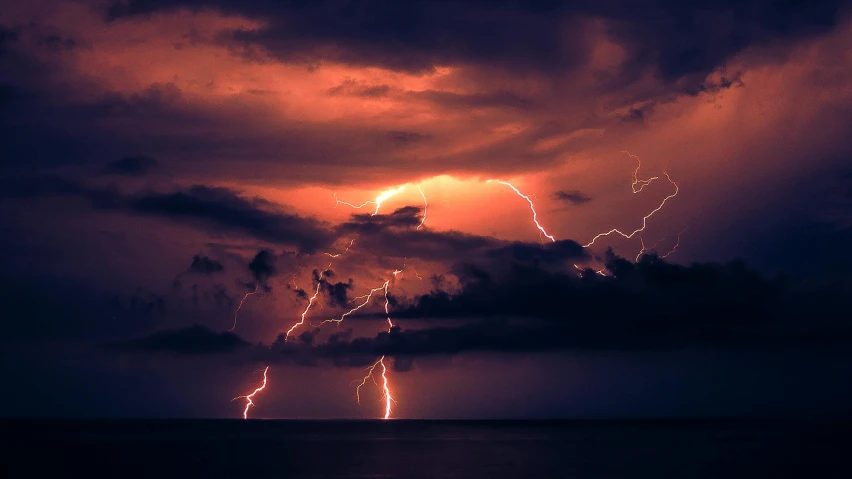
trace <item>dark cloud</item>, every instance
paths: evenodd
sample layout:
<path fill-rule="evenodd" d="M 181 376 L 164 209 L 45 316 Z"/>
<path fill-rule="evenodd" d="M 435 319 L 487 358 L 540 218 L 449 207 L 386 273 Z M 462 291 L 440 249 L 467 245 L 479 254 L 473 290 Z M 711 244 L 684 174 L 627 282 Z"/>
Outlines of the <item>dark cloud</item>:
<path fill-rule="evenodd" d="M 412 144 L 419 143 L 433 139 L 434 138 L 430 135 L 415 132 L 401 131 L 387 131 L 387 137 L 397 145 L 400 146 L 407 146 Z"/>
<path fill-rule="evenodd" d="M 110 343 L 109 346 L 122 350 L 172 353 L 177 354 L 216 354 L 231 353 L 248 346 L 248 343 L 235 334 L 228 332 L 216 332 L 203 325 L 194 325 L 187 328 L 161 331 L 145 337 L 130 341 L 119 343 Z"/>
<path fill-rule="evenodd" d="M 166 313 L 166 302 L 163 297 L 153 292 L 144 290 L 141 288 L 137 288 L 137 290 L 129 299 L 129 310 L 141 313 L 146 316 L 155 315 L 153 314 L 162 315 Z"/>
<path fill-rule="evenodd" d="M 556 199 L 570 203 L 574 205 L 579 205 L 587 203 L 592 200 L 592 198 L 578 190 L 559 190 L 561 191 L 556 191 L 553 195 Z"/>
<path fill-rule="evenodd" d="M 218 261 L 202 255 L 195 255 L 187 271 L 192 273 L 209 276 L 215 273 L 222 272 L 224 269 L 224 265 Z"/>
<path fill-rule="evenodd" d="M 465 257 L 482 256 L 490 249 L 499 247 L 508 243 L 491 237 L 475 235 L 456 231 L 444 231 L 440 232 L 427 229 L 415 230 L 416 224 L 412 227 L 412 221 L 399 219 L 399 223 L 406 224 L 406 228 L 391 228 L 379 223 L 345 224 L 343 230 L 353 230 L 358 231 L 361 238 L 362 250 L 366 250 L 384 257 L 405 257 L 418 258 L 426 260 L 457 260 Z"/>
<path fill-rule="evenodd" d="M 353 287 L 354 281 L 350 278 L 345 282 L 332 282 L 328 280 L 334 277 L 335 273 L 330 270 L 324 270 L 320 276 L 320 271 L 314 270 L 312 273 L 314 283 L 317 283 L 320 287 L 320 291 L 327 297 L 329 306 L 343 308 L 350 302 L 349 293 Z"/>
<path fill-rule="evenodd" d="M 177 218 L 192 218 L 206 221 L 215 226 L 242 230 L 261 240 L 297 244 L 304 252 L 310 252 L 330 242 L 328 234 L 318 222 L 295 215 L 270 210 L 271 204 L 261 199 L 245 199 L 230 189 L 200 185 L 192 185 L 188 190 L 161 194 L 153 193 L 134 198 L 130 203 L 131 210 L 135 212 Z"/>
<path fill-rule="evenodd" d="M 18 31 L 0 25 L 0 56 L 3 56 L 7 51 L 8 46 L 18 40 L 19 36 Z"/>
<path fill-rule="evenodd" d="M 257 253 L 248 265 L 248 269 L 253 275 L 256 280 L 262 284 L 265 284 L 268 279 L 277 273 L 277 269 L 275 263 L 275 256 L 273 252 L 269 250 L 262 250 Z"/>
<path fill-rule="evenodd" d="M 144 176 L 158 166 L 158 162 L 153 158 L 145 156 L 127 156 L 111 162 L 106 165 L 103 170 L 103 174 L 131 176 Z"/>
<path fill-rule="evenodd" d="M 738 262 L 681 266 L 667 263 L 654 256 L 646 256 L 637 264 L 609 254 L 607 264 L 609 276 L 601 276 L 591 270 L 573 274 L 548 272 L 539 268 L 519 265 L 487 272 L 476 266 L 460 276 L 463 286 L 457 293 L 435 290 L 392 312 L 402 325 L 415 317 L 420 324 L 451 317 L 454 321 L 421 329 L 402 329 L 398 326 L 372 337 L 352 337 L 352 330 L 336 333 L 323 343 L 317 342 L 319 330 L 307 332 L 297 341 L 285 341 L 282 335 L 268 348 L 258 346 L 251 354 L 257 361 L 276 361 L 315 365 L 327 362 L 346 367 L 364 366 L 380 356 L 411 358 L 421 356 L 485 352 L 517 353 L 562 350 L 608 350 L 612 351 L 723 348 L 743 346 L 814 345 L 844 344 L 852 340 L 852 325 L 831 315 L 831 311 L 848 309 L 850 303 L 837 286 L 819 291 L 803 288 L 781 278 L 767 278 Z M 410 363 L 402 363 L 402 370 L 410 369 Z"/>
<path fill-rule="evenodd" d="M 377 85 L 369 85 L 364 82 L 360 82 L 352 79 L 346 79 L 343 83 L 328 90 L 328 95 L 342 95 L 369 98 L 379 98 L 388 96 L 391 90 L 390 86 L 385 84 Z"/>
<path fill-rule="evenodd" d="M 571 240 L 563 240 L 542 244 L 505 241 L 488 236 L 482 236 L 454 231 L 435 231 L 425 228 L 416 230 L 421 221 L 422 208 L 414 206 L 406 206 L 387 214 L 353 214 L 349 220 L 338 227 L 342 235 L 357 234 L 364 240 L 359 241 L 361 250 L 368 250 L 384 257 L 408 257 L 432 260 L 458 261 L 464 258 L 471 260 L 478 258 L 492 260 L 497 257 L 503 260 L 530 262 L 536 261 L 559 262 L 570 259 L 578 260 L 584 256 L 583 248 L 577 243 Z"/>
<path fill-rule="evenodd" d="M 629 122 L 639 122 L 643 121 L 645 114 L 645 110 L 638 108 L 630 108 L 627 115 L 621 119 L 622 121 Z M 557 192 L 557 196 L 560 192 Z"/>
<path fill-rule="evenodd" d="M 507 265 L 499 260 L 490 265 L 478 265 L 482 273 L 464 276 L 462 290 L 455 295 L 439 290 L 422 296 L 407 310 L 395 312 L 397 316 L 414 317 L 459 317 L 516 316 L 542 318 L 578 317 L 583 318 L 628 318 L 632 320 L 677 321 L 681 318 L 712 323 L 736 317 L 755 322 L 770 316 L 775 304 L 781 297 L 781 286 L 738 263 L 682 266 L 667 263 L 649 254 L 636 264 L 614 256 L 608 257 L 607 266 L 613 277 L 602 277 L 589 270 L 579 274 L 576 270 L 549 271 L 540 266 L 518 263 Z M 568 251 L 575 251 L 572 244 Z"/>
<path fill-rule="evenodd" d="M 401 3 L 379 0 L 349 3 L 332 0 L 282 5 L 260 0 L 132 0 L 116 2 L 108 12 L 111 18 L 170 9 L 210 7 L 263 19 L 268 25 L 260 30 L 234 32 L 229 41 L 249 46 L 261 46 L 273 56 L 288 61 L 314 62 L 322 59 L 362 66 L 371 65 L 412 72 L 431 71 L 435 66 L 478 64 L 527 71 L 560 72 L 583 65 L 588 59 L 589 39 L 582 20 L 594 18 L 606 20 L 609 32 L 626 48 L 632 61 L 621 76 L 638 79 L 637 73 L 652 65 L 655 74 L 669 82 L 688 76 L 702 77 L 750 45 L 795 38 L 828 30 L 835 25 L 842 1 L 820 0 L 811 2 L 754 0 L 746 1 L 716 0 L 687 4 L 666 0 L 638 3 L 625 1 L 449 2 L 414 1 Z"/>
<path fill-rule="evenodd" d="M 332 232 L 316 220 L 276 210 L 273 204 L 257 198 L 246 198 L 227 188 L 193 185 L 185 189 L 167 192 L 150 192 L 126 194 L 113 187 L 92 187 L 77 181 L 57 176 L 38 176 L 12 179 L 0 194 L 0 198 L 26 198 L 60 196 L 72 196 L 85 198 L 91 202 L 92 206 L 99 209 L 120 210 L 131 213 L 162 217 L 185 221 L 196 221 L 200 226 L 219 231 L 237 231 L 245 233 L 259 240 L 298 245 L 303 252 L 310 253 L 333 242 Z"/>
<path fill-rule="evenodd" d="M 538 264 L 539 262 L 554 263 L 558 264 L 567 260 L 578 261 L 585 256 L 584 248 L 573 240 L 558 240 L 558 241 L 542 244 L 517 242 L 513 242 L 507 245 L 491 249 L 487 251 L 487 255 L 491 258 L 503 261 L 512 261 Z"/>
<path fill-rule="evenodd" d="M 345 232 L 354 232 L 368 234 L 374 234 L 385 230 L 413 228 L 420 224 L 421 214 L 421 208 L 416 206 L 406 206 L 396 210 L 388 214 L 353 214 L 349 221 L 345 222 L 341 227 Z"/>
<path fill-rule="evenodd" d="M 77 47 L 78 43 L 72 38 L 63 37 L 58 35 L 46 35 L 38 40 L 38 45 L 56 51 L 71 50 Z"/>

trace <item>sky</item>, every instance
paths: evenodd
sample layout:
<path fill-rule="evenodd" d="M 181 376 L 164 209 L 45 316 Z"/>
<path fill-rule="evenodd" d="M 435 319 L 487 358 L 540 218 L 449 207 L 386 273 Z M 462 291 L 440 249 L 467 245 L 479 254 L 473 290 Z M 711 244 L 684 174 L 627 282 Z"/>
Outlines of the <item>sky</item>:
<path fill-rule="evenodd" d="M 503 1 L 31 0 L 12 0 L 0 6 L 0 283 L 2 370 L 8 393 L 0 397 L 4 417 L 401 418 L 564 418 L 849 415 L 850 409 L 852 237 L 852 11 L 844 1 Z"/>

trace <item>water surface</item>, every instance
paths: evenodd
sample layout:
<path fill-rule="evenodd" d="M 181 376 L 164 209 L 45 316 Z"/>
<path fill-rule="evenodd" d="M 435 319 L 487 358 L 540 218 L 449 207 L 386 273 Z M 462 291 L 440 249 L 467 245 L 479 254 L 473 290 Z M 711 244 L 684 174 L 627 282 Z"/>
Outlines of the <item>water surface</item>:
<path fill-rule="evenodd" d="M 457 478 L 461 479 L 548 478 L 711 478 L 837 477 L 852 478 L 852 443 L 847 432 L 850 421 L 426 421 L 129 420 L 72 421 L 68 420 L 3 421 L 2 425 L 4 477 L 40 477 L 77 475 L 81 477 L 282 478 Z"/>

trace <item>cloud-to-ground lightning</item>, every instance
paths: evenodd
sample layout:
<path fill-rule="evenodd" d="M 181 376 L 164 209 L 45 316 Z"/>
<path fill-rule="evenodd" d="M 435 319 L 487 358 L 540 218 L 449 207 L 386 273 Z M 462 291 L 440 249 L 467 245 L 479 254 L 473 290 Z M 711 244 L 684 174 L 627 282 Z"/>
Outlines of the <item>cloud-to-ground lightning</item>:
<path fill-rule="evenodd" d="M 258 293 L 259 289 L 259 285 L 256 285 L 254 291 L 247 292 L 243 297 L 235 310 L 234 315 L 234 321 L 232 327 L 227 331 L 234 331 L 235 327 L 236 327 L 237 323 L 238 314 L 246 299 L 251 295 Z"/>
<path fill-rule="evenodd" d="M 339 318 L 324 320 L 320 325 L 330 322 L 336 322 L 338 325 L 344 321 L 346 317 L 365 307 L 371 302 L 373 295 L 380 291 L 384 291 L 384 309 L 388 326 L 388 332 L 390 332 L 394 326 L 389 310 L 390 302 L 388 290 L 390 285 L 391 280 L 387 280 L 380 286 L 372 289 L 366 294 L 359 296 L 353 299 L 363 299 L 364 301 L 355 307 L 344 313 Z M 392 409 L 391 403 L 395 401 L 391 394 L 389 386 L 389 380 L 387 374 L 387 367 L 385 363 L 385 357 L 383 354 L 368 370 L 368 372 L 356 389 L 356 400 L 360 405 L 360 389 L 373 374 L 376 367 L 381 366 L 382 370 L 382 387 L 383 393 L 382 398 L 385 402 L 385 412 L 384 419 L 389 419 Z M 392 274 L 394 278 L 401 274 L 402 270 L 394 270 Z"/>
<path fill-rule="evenodd" d="M 365 385 L 368 379 L 372 378 L 375 383 L 374 372 L 375 370 L 380 364 L 382 369 L 382 386 L 381 386 L 383 393 L 382 398 L 385 402 L 385 410 L 384 419 L 389 419 L 392 409 L 392 402 L 396 402 L 392 396 L 389 388 L 387 374 L 387 368 L 384 362 L 385 356 L 380 356 L 382 357 L 369 367 L 367 373 L 356 388 L 356 401 L 360 406 L 360 388 Z"/>
<path fill-rule="evenodd" d="M 421 229 L 426 219 L 427 210 L 428 206 L 428 202 L 424 193 L 419 184 L 418 186 L 418 190 L 420 193 L 423 199 L 424 205 L 423 213 L 420 224 L 418 225 L 416 229 L 419 230 Z"/>
<path fill-rule="evenodd" d="M 263 379 L 262 384 L 258 387 L 251 393 L 247 395 L 239 396 L 233 399 L 234 400 L 240 399 L 242 398 L 246 399 L 246 403 L 245 408 L 243 414 L 243 418 L 247 420 L 248 411 L 254 404 L 253 400 L 254 396 L 265 389 L 267 385 L 267 374 L 269 367 L 268 365 L 263 371 Z"/>
<path fill-rule="evenodd" d="M 387 368 L 384 362 L 385 357 L 383 354 L 368 370 L 368 372 L 356 389 L 356 400 L 360 406 L 360 389 L 366 382 L 368 378 L 372 377 L 377 366 L 381 364 L 382 370 L 382 389 L 383 393 L 382 398 L 385 402 L 385 412 L 384 419 L 389 419 L 392 408 L 391 403 L 396 401 L 392 396 L 389 387 L 389 381 L 387 375 Z M 387 286 L 389 282 L 386 282 L 383 286 L 385 293 L 385 304 L 384 309 L 386 314 L 388 325 L 388 332 L 390 332 L 394 325 L 390 317 L 389 310 L 389 302 Z M 398 269 L 395 273 L 401 272 Z M 368 296 L 372 295 L 373 291 Z"/>
<path fill-rule="evenodd" d="M 662 209 L 665 204 L 668 200 L 677 196 L 679 189 L 677 183 L 672 180 L 667 172 L 663 172 L 668 180 L 674 187 L 674 192 L 663 199 L 659 206 L 643 217 L 642 223 L 641 227 L 628 234 L 623 232 L 616 228 L 614 228 L 604 233 L 597 234 L 589 243 L 582 245 L 587 248 L 593 245 L 599 238 L 613 234 L 617 234 L 627 239 L 631 238 L 645 229 L 647 225 L 647 220 L 661 209 Z"/>
<path fill-rule="evenodd" d="M 360 209 L 370 204 L 375 204 L 375 209 L 371 216 L 375 216 L 379 212 L 382 202 L 404 191 L 408 185 L 407 183 L 395 188 L 389 189 L 378 196 L 373 200 L 366 201 L 360 205 L 356 205 L 348 202 L 342 201 L 337 198 L 336 193 L 334 194 L 335 200 L 335 206 L 342 204 L 356 209 Z"/>
<path fill-rule="evenodd" d="M 391 277 L 378 286 L 371 289 L 364 294 L 353 298 L 354 307 L 336 317 L 324 320 L 313 326 L 319 326 L 333 322 L 339 326 L 344 320 L 371 304 L 375 295 L 382 291 L 384 295 L 384 310 L 389 334 L 395 326 L 391 318 L 389 288 L 404 270 L 394 270 Z M 396 401 L 391 392 L 385 354 L 368 367 L 364 377 L 353 382 L 358 382 L 356 389 L 356 401 L 360 406 L 361 388 L 371 379 L 382 391 L 381 399 L 384 403 L 384 419 L 389 419 Z M 641 226 L 628 234 L 616 228 L 597 235 L 583 247 L 590 247 L 601 237 L 616 234 L 628 239 L 640 234 L 647 227 L 648 219 L 661 210 L 668 201 L 679 194 L 679 185 L 664 171 L 665 178 L 673 185 L 674 191 L 663 199 L 658 206 L 642 218 Z M 409 182 L 400 186 L 386 190 L 375 198 L 358 205 L 340 200 L 335 193 L 335 206 L 342 204 L 358 210 L 372 204 L 376 207 L 369 216 L 377 216 L 384 201 L 404 191 Z M 555 243 L 557 238 L 547 232 L 539 221 L 536 209 L 531 195 L 526 195 L 511 183 L 496 179 L 492 179 L 487 182 L 495 182 L 506 186 L 526 201 L 532 214 L 533 223 L 541 235 Z M 315 290 L 301 315 L 300 321 L 292 325 L 285 335 L 285 340 L 289 339 L 295 330 L 307 322 L 310 311 L 318 300 L 325 272 L 330 269 L 330 265 L 319 274 Z M 655 176 L 644 179 L 638 178 L 642 166 L 641 160 L 630 152 L 623 151 L 638 162 L 631 176 L 631 189 L 634 194 L 642 191 L 647 186 L 662 177 Z M 268 365 L 264 370 L 263 383 L 250 394 L 236 398 L 245 398 L 246 402 L 243 417 L 247 418 L 249 409 L 254 405 L 253 398 L 266 388 Z M 428 203 L 425 193 L 418 183 L 417 188 L 423 200 L 423 213 L 416 230 L 422 229 L 426 219 Z M 332 258 L 337 258 L 350 251 L 355 241 L 353 238 L 342 252 L 336 253 L 323 253 Z M 641 249 L 636 257 L 636 262 L 650 250 L 640 235 Z M 671 250 L 661 257 L 665 258 L 674 252 L 680 244 L 680 233 L 677 242 Z M 257 292 L 257 288 L 243 298 L 237 311 L 248 296 Z M 605 269 L 595 271 L 598 275 L 607 276 Z M 418 279 L 423 279 L 412 266 L 412 271 Z M 381 368 L 381 385 L 377 379 L 379 368 Z M 581 273 L 586 269 L 574 264 Z"/>
<path fill-rule="evenodd" d="M 555 238 L 546 232 L 546 231 L 537 220 L 537 213 L 533 203 L 529 196 L 525 195 L 519 191 L 516 187 L 509 183 L 504 181 L 498 180 L 487 180 L 490 182 L 494 181 L 509 187 L 519 196 L 527 201 L 531 210 L 533 214 L 533 221 L 536 226 L 541 233 L 542 234 L 553 242 L 556 242 Z"/>

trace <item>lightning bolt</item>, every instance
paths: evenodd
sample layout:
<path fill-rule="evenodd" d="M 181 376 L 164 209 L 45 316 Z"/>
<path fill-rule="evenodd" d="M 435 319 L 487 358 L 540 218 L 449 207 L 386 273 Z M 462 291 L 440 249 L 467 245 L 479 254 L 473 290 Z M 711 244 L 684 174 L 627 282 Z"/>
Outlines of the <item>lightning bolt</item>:
<path fill-rule="evenodd" d="M 632 175 L 632 182 L 631 186 L 634 194 L 642 191 L 644 187 L 650 184 L 655 180 L 659 179 L 659 177 L 652 177 L 648 179 L 644 180 L 638 179 L 638 173 L 641 167 L 641 159 L 625 150 L 621 153 L 625 153 L 632 158 L 636 159 L 638 164 Z"/>
<path fill-rule="evenodd" d="M 246 402 L 245 408 L 243 414 L 243 418 L 247 419 L 248 412 L 250 408 L 254 405 L 253 399 L 255 395 L 264 390 L 267 384 L 267 374 L 269 367 L 268 365 L 263 372 L 263 380 L 262 384 L 258 387 L 251 393 L 247 395 L 239 396 L 233 399 L 234 400 L 245 398 Z"/>
<path fill-rule="evenodd" d="M 666 253 L 659 258 L 665 258 L 669 256 L 675 252 L 679 246 L 681 237 L 684 232 L 685 234 L 685 230 L 679 233 L 677 237 L 677 241 L 676 243 L 671 250 Z"/>
<path fill-rule="evenodd" d="M 584 245 L 584 249 L 593 245 L 599 238 L 608 236 L 614 233 L 619 235 L 627 239 L 631 238 L 645 229 L 647 225 L 647 220 L 657 212 L 662 209 L 666 202 L 677 195 L 679 191 L 679 188 L 676 182 L 671 179 L 667 172 L 664 173 L 667 179 L 674 187 L 674 192 L 664 198 L 658 207 L 643 217 L 642 223 L 641 227 L 628 234 L 625 233 L 616 228 L 606 232 L 596 235 L 588 244 Z"/>
<path fill-rule="evenodd" d="M 301 320 L 293 325 L 285 334 L 285 341 L 289 339 L 289 337 L 295 329 L 304 324 L 306 320 L 307 315 L 316 300 L 317 300 L 322 283 L 323 276 L 325 271 L 330 269 L 332 263 L 329 263 L 327 267 L 322 271 L 320 272 L 319 277 L 315 291 L 315 293 L 309 298 L 309 302 L 305 309 L 301 315 Z"/>
<path fill-rule="evenodd" d="M 638 263 L 642 255 L 647 251 L 648 251 L 646 245 L 645 245 L 643 237 L 640 235 L 641 248 L 639 252 L 637 254 L 634 262 Z"/>
<path fill-rule="evenodd" d="M 426 219 L 428 204 L 426 197 L 420 185 L 418 185 L 418 190 L 420 193 L 423 199 L 424 203 L 423 216 L 422 216 L 420 224 L 417 226 L 416 230 L 420 230 L 422 227 Z"/>
<path fill-rule="evenodd" d="M 383 419 L 389 419 L 392 409 L 392 404 L 397 401 L 392 397 L 387 376 L 387 368 L 384 362 L 385 357 L 384 355 L 372 365 L 368 368 L 368 372 L 356 389 L 356 401 L 360 406 L 360 388 L 365 385 L 368 379 L 372 378 L 375 383 L 374 372 L 379 365 L 382 369 L 381 377 L 383 382 L 381 387 L 383 392 L 382 398 L 385 402 L 385 413 Z"/>
<path fill-rule="evenodd" d="M 665 258 L 674 253 L 679 246 L 681 237 L 685 230 L 678 233 L 677 238 L 676 244 L 666 253 L 658 257 L 661 259 Z M 652 250 L 650 249 L 656 250 L 656 247 L 662 240 L 656 243 L 653 248 L 649 249 L 645 245 L 642 237 L 640 237 L 642 248 L 639 252 L 636 257 L 635 262 L 638 262 L 641 256 L 646 252 Z"/>
<path fill-rule="evenodd" d="M 334 254 L 326 252 L 324 254 L 328 256 L 333 258 L 337 258 L 344 254 L 348 252 L 354 243 L 355 239 L 352 239 L 349 244 L 343 252 Z"/>
<path fill-rule="evenodd" d="M 248 296 L 256 294 L 258 291 L 259 285 L 256 284 L 254 291 L 249 292 L 244 295 L 235 311 L 234 316 L 234 321 L 232 327 L 227 331 L 234 331 L 237 324 L 238 313 L 243 305 L 244 301 L 248 298 Z"/>
<path fill-rule="evenodd" d="M 320 325 L 332 322 L 339 324 L 344 321 L 346 317 L 356 312 L 369 304 L 374 294 L 380 291 L 384 291 L 386 302 L 386 312 L 389 301 L 387 296 L 390 280 L 386 280 L 381 286 L 372 289 L 366 294 L 353 299 L 364 299 L 364 301 L 359 305 L 342 314 L 338 319 L 328 319 L 321 322 Z M 388 321 L 392 327 L 393 325 L 389 317 L 388 316 Z M 395 270 L 394 276 L 399 273 L 399 270 Z"/>
<path fill-rule="evenodd" d="M 381 388 L 385 409 L 383 419 L 389 419 L 395 402 L 389 385 L 388 366 L 385 362 L 387 356 L 383 355 L 367 368 L 367 372 L 356 388 L 356 401 L 360 406 L 360 390 L 370 379 Z M 319 325 L 334 322 L 339 326 L 346 318 L 370 304 L 375 294 L 384 292 L 384 309 L 389 333 L 395 327 L 390 314 L 389 290 L 391 283 L 404 271 L 394 270 L 391 277 L 379 286 L 371 289 L 366 294 L 353 298 L 353 301 L 362 301 L 338 317 L 321 321 Z M 616 228 L 597 235 L 584 247 L 590 247 L 601 237 L 617 234 L 629 239 L 646 229 L 648 219 L 662 209 L 668 200 L 678 195 L 679 185 L 672 180 L 668 173 L 664 172 L 666 178 L 674 187 L 674 192 L 664 198 L 656 208 L 642 218 L 642 226 L 628 234 Z M 389 189 L 381 193 L 373 200 L 369 200 L 359 205 L 340 200 L 334 193 L 335 206 L 342 204 L 355 209 L 361 209 L 371 205 L 376 205 L 370 216 L 378 215 L 383 202 L 405 190 L 409 182 L 398 187 Z M 530 195 L 526 195 L 509 182 L 492 179 L 487 182 L 496 182 L 508 187 L 527 202 L 532 213 L 532 220 L 541 235 L 556 243 L 555 237 L 549 234 L 539 222 L 536 209 Z M 324 274 L 331 267 L 330 263 L 327 268 L 320 273 L 316 288 L 300 318 L 286 333 L 285 340 L 299 327 L 306 323 L 308 314 L 318 298 Z M 624 153 L 637 161 L 637 166 L 631 176 L 631 189 L 634 194 L 641 192 L 646 186 L 661 178 L 656 176 L 640 180 L 641 159 L 625 150 Z M 263 383 L 251 393 L 234 399 L 246 398 L 246 402 L 243 417 L 247 419 L 249 409 L 254 405 L 253 398 L 267 387 L 268 366 L 263 370 Z M 422 218 L 416 229 L 420 230 L 424 226 L 427 214 L 428 201 L 419 183 L 417 187 L 424 205 Z M 346 248 L 341 253 L 325 253 L 328 257 L 337 258 L 349 251 L 356 240 L 352 239 Z M 235 313 L 234 328 L 236 324 L 237 313 L 248 296 L 259 292 L 256 286 L 255 291 L 247 293 L 243 298 Z M 640 234 L 642 248 L 636 257 L 636 262 L 648 249 Z M 673 253 L 679 245 L 681 235 L 679 233 L 677 243 L 663 258 Z M 605 269 L 595 271 L 598 275 L 607 276 Z M 376 380 L 381 366 L 381 386 Z M 412 270 L 417 279 L 422 279 L 412 266 Z M 583 271 L 581 266 L 574 264 L 576 269 Z"/>
<path fill-rule="evenodd" d="M 375 198 L 375 200 L 370 200 L 366 201 L 360 205 L 356 205 L 351 203 L 339 200 L 335 192 L 334 197 L 336 202 L 335 207 L 340 204 L 346 205 L 356 209 L 360 209 L 370 204 L 375 204 L 375 209 L 371 216 L 378 214 L 382 202 L 404 191 L 408 183 L 401 186 L 387 190 Z"/>
<path fill-rule="evenodd" d="M 367 380 L 372 377 L 376 368 L 380 365 L 382 369 L 382 389 L 383 393 L 382 398 L 385 402 L 385 412 L 384 419 L 389 419 L 392 409 L 392 403 L 397 401 L 391 395 L 385 362 L 385 356 L 383 355 L 368 369 L 368 373 L 364 377 L 356 389 L 356 400 L 360 406 L 360 388 L 365 385 Z M 337 319 L 331 319 L 323 321 L 320 325 L 330 322 L 335 322 L 339 325 L 346 317 L 356 312 L 369 304 L 372 299 L 373 295 L 380 291 L 384 291 L 384 309 L 388 326 L 388 332 L 391 331 L 394 325 L 389 312 L 389 304 L 388 290 L 391 280 L 387 280 L 380 286 L 372 289 L 366 294 L 353 299 L 365 299 L 362 303 L 346 312 Z M 394 270 L 392 274 L 394 278 L 401 274 L 402 270 Z"/>
<path fill-rule="evenodd" d="M 519 196 L 527 201 L 531 210 L 533 214 L 533 221 L 536 226 L 540 232 L 542 234 L 553 242 L 556 242 L 555 238 L 546 232 L 537 219 L 537 213 L 535 209 L 532 201 L 529 196 L 525 195 L 519 191 L 516 187 L 509 183 L 504 181 L 498 180 L 487 180 L 488 183 L 494 181 L 509 187 Z"/>

